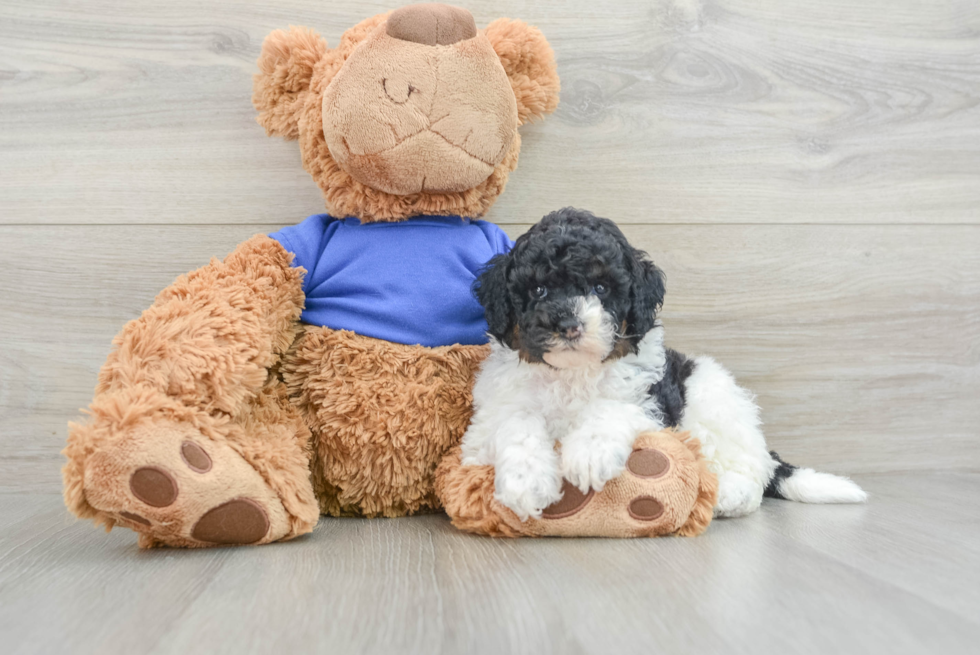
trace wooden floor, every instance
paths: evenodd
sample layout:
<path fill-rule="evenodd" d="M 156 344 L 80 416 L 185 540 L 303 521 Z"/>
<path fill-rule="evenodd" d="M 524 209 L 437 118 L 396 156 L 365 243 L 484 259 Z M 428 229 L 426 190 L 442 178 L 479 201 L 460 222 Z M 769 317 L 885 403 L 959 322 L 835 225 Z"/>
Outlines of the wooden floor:
<path fill-rule="evenodd" d="M 107 536 L 68 519 L 57 495 L 0 495 L 0 651 L 7 653 L 393 653 L 460 654 L 639 653 L 835 653 L 977 653 L 980 636 L 980 473 L 928 474 L 870 474 L 857 478 L 872 495 L 865 506 L 810 506 L 771 500 L 750 518 L 716 521 L 702 538 L 617 541 L 577 540 L 495 540 L 461 534 L 442 515 L 389 520 L 323 519 L 314 534 L 287 544 L 201 551 L 136 550 L 134 533 L 120 529 Z"/>
<path fill-rule="evenodd" d="M 562 83 L 561 106 L 552 118 L 524 128 L 520 165 L 488 217 L 516 236 L 547 212 L 571 204 L 613 218 L 668 274 L 664 316 L 669 346 L 719 358 L 758 396 L 770 444 L 789 460 L 856 477 L 873 495 L 866 507 L 813 507 L 769 502 L 752 518 L 716 523 L 703 539 L 647 541 L 491 541 L 462 535 L 437 516 L 393 521 L 324 520 L 315 534 L 296 543 L 241 550 L 139 552 L 124 530 L 108 535 L 68 519 L 58 497 L 66 426 L 88 402 L 113 336 L 177 276 L 229 252 L 252 233 L 272 231 L 323 210 L 322 197 L 300 163 L 297 143 L 268 138 L 254 120 L 250 80 L 264 35 L 289 24 L 313 26 L 333 45 L 358 20 L 401 4 L 399 0 L 0 0 L 0 653 L 227 652 L 611 653 L 980 652 L 980 514 L 980 60 L 980 2 L 971 0 L 461 0 L 481 27 L 504 15 L 539 25 L 554 47 Z"/>

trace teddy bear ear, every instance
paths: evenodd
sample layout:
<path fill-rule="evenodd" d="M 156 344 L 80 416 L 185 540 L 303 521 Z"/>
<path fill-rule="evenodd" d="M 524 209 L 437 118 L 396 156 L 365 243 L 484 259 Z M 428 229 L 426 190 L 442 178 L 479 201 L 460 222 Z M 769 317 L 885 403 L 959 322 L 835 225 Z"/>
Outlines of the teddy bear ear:
<path fill-rule="evenodd" d="M 258 111 L 257 121 L 265 128 L 268 135 L 292 139 L 298 138 L 298 120 L 309 89 L 315 65 L 327 54 L 327 43 L 319 34 L 308 28 L 291 26 L 288 30 L 275 30 L 264 39 L 258 62 L 260 72 L 253 77 L 253 104 Z"/>
<path fill-rule="evenodd" d="M 538 119 L 554 111 L 559 103 L 560 84 L 553 50 L 540 30 L 521 21 L 502 18 L 491 23 L 484 31 L 501 62 L 507 74 L 516 97 L 520 125 Z"/>

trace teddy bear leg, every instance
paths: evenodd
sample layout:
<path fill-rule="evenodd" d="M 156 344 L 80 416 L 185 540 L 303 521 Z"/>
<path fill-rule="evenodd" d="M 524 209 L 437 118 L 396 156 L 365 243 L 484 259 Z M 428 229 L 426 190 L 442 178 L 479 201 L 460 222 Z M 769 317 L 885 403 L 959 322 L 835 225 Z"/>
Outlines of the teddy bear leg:
<path fill-rule="evenodd" d="M 201 547 L 232 544 L 261 544 L 288 539 L 312 530 L 319 516 L 309 478 L 307 446 L 309 434 L 280 390 L 266 388 L 251 405 L 248 412 L 233 421 L 221 420 L 202 412 L 179 405 L 163 395 L 144 390 L 121 394 L 93 407 L 94 421 L 84 426 L 74 426 L 65 453 L 69 460 L 64 470 L 66 503 L 76 514 L 110 527 L 118 524 L 140 533 L 139 546 Z"/>
<path fill-rule="evenodd" d="M 700 444 L 686 433 L 667 432 L 647 433 L 637 436 L 623 474 L 607 483 L 600 493 L 590 489 L 584 494 L 568 481 L 564 482 L 562 499 L 544 510 L 541 518 L 521 522 L 513 512 L 494 499 L 494 472 L 491 466 L 461 466 L 460 448 L 454 448 L 441 462 L 436 474 L 436 489 L 454 525 L 463 530 L 492 536 L 647 537 L 666 535 L 694 536 L 703 532 L 711 522 L 713 506 L 717 497 L 717 481 L 700 452 Z"/>
<path fill-rule="evenodd" d="M 491 465 L 462 466 L 461 448 L 457 445 L 440 462 L 435 475 L 435 489 L 439 499 L 455 527 L 463 531 L 495 537 L 517 537 L 525 533 L 519 517 L 495 499 L 495 471 Z"/>

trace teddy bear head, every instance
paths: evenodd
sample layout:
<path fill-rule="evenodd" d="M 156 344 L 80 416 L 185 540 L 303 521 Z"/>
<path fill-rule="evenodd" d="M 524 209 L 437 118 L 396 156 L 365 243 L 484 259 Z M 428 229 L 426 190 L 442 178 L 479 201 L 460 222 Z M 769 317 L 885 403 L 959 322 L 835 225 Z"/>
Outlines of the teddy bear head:
<path fill-rule="evenodd" d="M 422 214 L 483 216 L 503 190 L 509 173 L 516 168 L 521 143 L 517 127 L 553 111 L 558 104 L 559 82 L 552 50 L 540 31 L 519 21 L 498 19 L 480 31 L 468 10 L 441 4 L 416 4 L 370 18 L 345 32 L 333 50 L 315 31 L 297 27 L 275 31 L 265 39 L 254 79 L 253 103 L 268 134 L 299 140 L 303 164 L 323 191 L 328 211 L 339 217 L 353 216 L 365 221 L 395 221 Z"/>

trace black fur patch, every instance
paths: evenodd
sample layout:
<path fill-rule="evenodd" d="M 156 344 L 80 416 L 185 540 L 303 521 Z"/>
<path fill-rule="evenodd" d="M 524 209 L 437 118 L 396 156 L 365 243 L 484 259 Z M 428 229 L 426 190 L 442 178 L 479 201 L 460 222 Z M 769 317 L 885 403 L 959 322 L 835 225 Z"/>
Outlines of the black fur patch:
<path fill-rule="evenodd" d="M 787 499 L 781 493 L 779 489 L 779 485 L 782 480 L 789 478 L 798 467 L 790 464 L 782 460 L 775 451 L 770 451 L 770 456 L 779 464 L 764 491 L 764 497 Z"/>
<path fill-rule="evenodd" d="M 666 361 L 663 378 L 650 387 L 650 395 L 655 398 L 662 412 L 667 427 L 675 427 L 681 422 L 686 401 L 686 381 L 694 371 L 695 361 L 672 349 L 666 348 Z"/>

